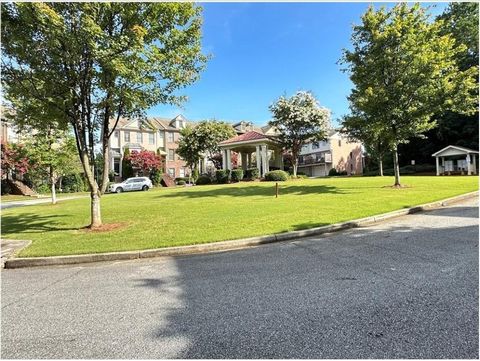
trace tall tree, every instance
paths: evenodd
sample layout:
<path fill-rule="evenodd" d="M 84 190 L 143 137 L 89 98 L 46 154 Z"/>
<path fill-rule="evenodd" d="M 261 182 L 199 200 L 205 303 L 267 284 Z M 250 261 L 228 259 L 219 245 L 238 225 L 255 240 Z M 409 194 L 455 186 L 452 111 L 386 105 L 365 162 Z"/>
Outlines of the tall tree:
<path fill-rule="evenodd" d="M 450 34 L 441 35 L 441 23 L 429 21 L 429 17 L 419 4 L 411 5 L 404 3 L 393 6 L 392 10 L 381 9 L 376 11 L 371 6 L 362 17 L 362 24 L 354 26 L 352 38 L 353 50 L 345 50 L 341 62 L 348 66 L 344 70 L 349 72 L 354 88 L 349 98 L 351 109 L 365 119 L 369 119 L 375 129 L 379 129 L 394 155 L 395 186 L 401 186 L 398 159 L 398 144 L 406 143 L 413 137 L 419 137 L 437 125 L 433 116 L 449 110 L 465 113 L 473 113 L 478 102 L 475 92 L 477 68 L 471 68 L 461 71 L 455 60 L 457 55 L 465 50 L 463 45 L 457 46 Z"/>
<path fill-rule="evenodd" d="M 51 188 L 51 196 L 52 204 L 56 204 L 56 186 L 57 181 L 62 175 L 71 173 L 78 171 L 79 161 L 78 153 L 76 148 L 75 139 L 65 131 L 59 131 L 58 128 L 48 126 L 41 130 L 37 130 L 35 134 L 25 139 L 25 147 L 29 155 L 29 158 L 35 165 L 36 170 L 47 176 L 49 180 Z"/>
<path fill-rule="evenodd" d="M 6 97 L 15 108 L 17 121 L 25 123 L 34 122 L 37 127 L 55 122 L 65 127 L 67 123 L 73 127 L 78 151 L 91 193 L 91 227 L 101 226 L 100 198 L 106 189 L 108 182 L 109 139 L 121 117 L 143 116 L 145 110 L 158 103 L 178 104 L 185 99 L 175 92 L 197 80 L 207 58 L 201 54 L 201 8 L 192 3 L 1 3 L 2 53 L 3 83 Z M 95 148 L 100 148 L 104 161 L 103 177 L 99 184 L 95 179 Z M 114 119 L 114 125 L 110 126 L 110 119 Z M 42 113 L 41 119 L 34 116 Z"/>
<path fill-rule="evenodd" d="M 191 182 L 191 177 L 197 168 L 199 163 L 202 158 L 203 148 L 201 148 L 194 130 L 191 126 L 187 125 L 185 128 L 181 129 L 180 134 L 181 136 L 178 142 L 178 147 L 175 152 L 185 161 L 186 165 L 190 168 L 189 177 L 189 182 Z"/>
<path fill-rule="evenodd" d="M 377 159 L 379 168 L 379 175 L 383 177 L 383 159 L 388 150 L 388 134 L 382 134 L 382 128 L 380 127 L 374 122 L 366 117 L 365 114 L 354 114 L 352 111 L 352 114 L 348 116 L 344 116 L 341 123 L 342 127 L 342 132 L 346 134 L 350 140 L 361 142 L 364 146 L 367 154 Z"/>
<path fill-rule="evenodd" d="M 205 157 L 212 158 L 215 154 L 219 152 L 218 144 L 222 141 L 235 136 L 235 132 L 231 125 L 225 122 L 213 120 L 208 120 L 201 122 L 193 128 L 188 126 L 181 131 L 182 136 L 178 143 L 177 153 L 183 158 L 191 169 L 192 172 L 197 169 L 199 161 Z"/>
<path fill-rule="evenodd" d="M 296 177 L 298 165 L 298 157 L 303 146 L 308 142 L 320 141 L 325 139 L 330 122 L 330 110 L 320 106 L 319 103 L 312 93 L 304 91 L 300 91 L 289 98 L 282 96 L 274 103 L 268 107 L 273 116 L 273 120 L 269 122 L 269 125 L 274 127 L 279 131 L 278 139 L 285 150 L 290 151 L 292 155 L 293 176 Z"/>

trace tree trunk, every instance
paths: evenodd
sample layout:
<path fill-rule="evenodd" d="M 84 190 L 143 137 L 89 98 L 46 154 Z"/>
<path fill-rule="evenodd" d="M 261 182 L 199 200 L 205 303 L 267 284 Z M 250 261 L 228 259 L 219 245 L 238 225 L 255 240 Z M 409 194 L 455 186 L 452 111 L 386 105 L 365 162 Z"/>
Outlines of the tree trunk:
<path fill-rule="evenodd" d="M 292 163 L 293 169 L 293 177 L 296 178 L 297 176 L 298 161 L 296 160 L 295 159 Z"/>
<path fill-rule="evenodd" d="M 379 175 L 381 176 L 385 175 L 383 173 L 383 161 L 381 156 L 379 159 Z"/>
<path fill-rule="evenodd" d="M 101 217 L 100 202 L 100 197 L 98 193 L 99 192 L 93 192 L 92 190 L 91 195 L 91 221 L 90 228 L 94 228 L 98 227 L 102 225 Z"/>
<path fill-rule="evenodd" d="M 400 181 L 400 177 L 398 159 L 398 148 L 399 147 L 395 146 L 394 151 L 394 166 L 395 182 L 394 186 L 401 186 Z"/>
<path fill-rule="evenodd" d="M 57 202 L 56 195 L 55 182 L 55 178 L 53 168 L 54 167 L 50 166 L 50 173 L 51 191 L 51 198 L 52 204 L 56 204 Z"/>

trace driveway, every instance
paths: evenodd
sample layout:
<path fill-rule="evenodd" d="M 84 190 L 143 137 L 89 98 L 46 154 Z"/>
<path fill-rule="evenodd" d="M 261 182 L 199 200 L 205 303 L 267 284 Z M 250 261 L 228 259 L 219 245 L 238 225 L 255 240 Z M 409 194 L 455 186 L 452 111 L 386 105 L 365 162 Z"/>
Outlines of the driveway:
<path fill-rule="evenodd" d="M 450 207 L 407 216 L 373 226 L 324 236 L 262 246 L 238 251 L 183 257 L 96 264 L 71 267 L 2 270 L 2 314 L 1 349 L 3 358 L 268 358 L 478 358 L 478 200 L 470 200 Z"/>

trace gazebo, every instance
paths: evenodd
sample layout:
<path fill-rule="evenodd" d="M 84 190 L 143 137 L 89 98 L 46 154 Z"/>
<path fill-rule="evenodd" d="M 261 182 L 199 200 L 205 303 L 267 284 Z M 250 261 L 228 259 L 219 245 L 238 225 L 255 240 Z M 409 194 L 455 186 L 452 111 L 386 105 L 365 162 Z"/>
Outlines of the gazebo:
<path fill-rule="evenodd" d="M 238 152 L 241 160 L 241 165 L 243 169 L 252 168 L 252 153 L 255 153 L 255 162 L 261 176 L 264 177 L 265 173 L 269 172 L 271 166 L 283 170 L 283 164 L 282 149 L 275 137 L 266 135 L 256 131 L 250 131 L 218 143 L 222 154 L 222 165 L 223 169 L 232 169 L 231 154 L 232 151 Z"/>
<path fill-rule="evenodd" d="M 468 175 L 477 174 L 476 157 L 479 153 L 478 151 L 458 146 L 450 145 L 431 155 L 436 158 L 436 175 L 438 175 L 457 173 L 463 174 L 464 172 Z M 439 164 L 441 159 L 441 165 Z"/>

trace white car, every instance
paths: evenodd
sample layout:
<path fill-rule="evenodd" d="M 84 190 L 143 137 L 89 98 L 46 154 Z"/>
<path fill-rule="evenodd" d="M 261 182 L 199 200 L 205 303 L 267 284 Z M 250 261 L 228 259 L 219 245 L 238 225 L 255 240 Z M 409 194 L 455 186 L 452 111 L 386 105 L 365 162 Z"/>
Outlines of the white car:
<path fill-rule="evenodd" d="M 131 177 L 120 183 L 115 183 L 110 185 L 108 190 L 112 193 L 121 193 L 125 191 L 133 191 L 138 190 L 147 191 L 154 186 L 151 181 L 148 177 Z"/>

